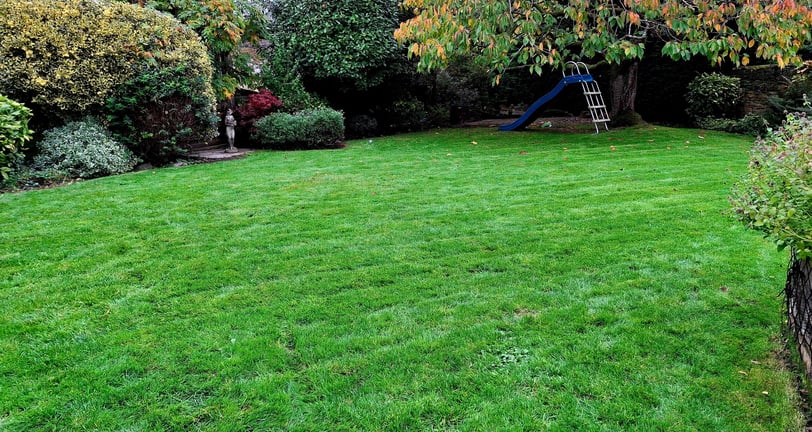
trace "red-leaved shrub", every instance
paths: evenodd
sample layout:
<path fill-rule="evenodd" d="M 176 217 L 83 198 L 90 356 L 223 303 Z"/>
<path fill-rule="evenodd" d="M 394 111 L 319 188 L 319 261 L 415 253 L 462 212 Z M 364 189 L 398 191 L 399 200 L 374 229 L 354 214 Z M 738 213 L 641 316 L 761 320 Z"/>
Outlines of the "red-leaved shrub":
<path fill-rule="evenodd" d="M 247 102 L 240 106 L 236 110 L 237 118 L 239 126 L 248 128 L 252 128 L 255 121 L 273 112 L 284 104 L 268 90 L 262 89 L 257 93 L 249 95 Z"/>

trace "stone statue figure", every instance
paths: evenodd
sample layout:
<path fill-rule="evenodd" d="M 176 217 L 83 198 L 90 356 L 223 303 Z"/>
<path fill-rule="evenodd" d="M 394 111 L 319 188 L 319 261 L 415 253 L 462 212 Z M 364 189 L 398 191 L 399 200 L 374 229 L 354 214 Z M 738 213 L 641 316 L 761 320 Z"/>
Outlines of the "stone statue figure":
<path fill-rule="evenodd" d="M 231 109 L 228 109 L 224 121 L 226 129 L 226 134 L 228 141 L 229 146 L 226 150 L 226 152 L 231 153 L 238 151 L 234 146 L 234 142 L 236 121 L 234 117 Z"/>

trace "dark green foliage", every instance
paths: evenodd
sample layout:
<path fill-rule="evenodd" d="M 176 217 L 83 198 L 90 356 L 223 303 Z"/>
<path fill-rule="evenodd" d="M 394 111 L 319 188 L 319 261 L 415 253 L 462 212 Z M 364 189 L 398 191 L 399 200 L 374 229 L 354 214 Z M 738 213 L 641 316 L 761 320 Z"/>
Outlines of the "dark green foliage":
<path fill-rule="evenodd" d="M 692 80 L 688 86 L 688 91 L 685 97 L 688 105 L 686 111 L 697 123 L 701 119 L 709 117 L 714 118 L 733 119 L 738 118 L 741 106 L 742 90 L 740 84 L 740 79 L 716 73 L 703 73 Z"/>
<path fill-rule="evenodd" d="M 764 134 L 767 130 L 769 123 L 761 114 L 750 113 L 739 119 L 717 118 L 713 118 L 709 117 L 697 119 L 697 126 L 704 129 L 729 132 L 752 136 L 758 136 Z"/>
<path fill-rule="evenodd" d="M 170 68 L 143 67 L 138 74 L 119 89 L 114 97 L 108 98 L 106 107 L 111 129 L 122 142 L 144 161 L 157 165 L 162 165 L 185 153 L 193 144 L 205 142 L 215 137 L 217 120 L 210 91 L 207 93 L 208 84 L 206 77 L 183 65 Z"/>
<path fill-rule="evenodd" d="M 298 65 L 292 53 L 278 47 L 269 46 L 259 51 L 265 61 L 262 74 L 262 82 L 264 87 L 268 89 L 282 101 L 283 105 L 279 111 L 291 113 L 306 109 L 323 107 L 324 104 L 306 90 L 300 74 Z"/>
<path fill-rule="evenodd" d="M 812 121 L 805 114 L 788 114 L 783 127 L 769 133 L 764 139 L 757 140 L 750 154 L 748 173 L 735 187 L 731 200 L 736 215 L 746 226 L 762 232 L 776 242 L 780 248 L 791 246 L 801 258 L 812 258 Z"/>
<path fill-rule="evenodd" d="M 611 125 L 614 127 L 626 127 L 638 125 L 643 123 L 642 117 L 636 111 L 627 110 L 617 115 L 611 119 Z"/>
<path fill-rule="evenodd" d="M 786 90 L 777 96 L 771 97 L 769 101 L 772 109 L 770 119 L 775 119 L 776 123 L 783 119 L 788 112 L 804 112 L 812 116 L 812 107 L 807 103 L 808 97 L 812 97 L 812 67 L 808 67 L 799 71 L 793 78 Z"/>
<path fill-rule="evenodd" d="M 293 114 L 285 113 L 272 113 L 261 119 L 255 123 L 256 130 L 252 138 L 264 147 L 275 149 L 311 149 L 336 147 L 344 137 L 344 119 L 341 113 L 332 109 L 322 108 L 301 111 Z"/>
<path fill-rule="evenodd" d="M 53 171 L 61 173 L 73 178 L 92 178 L 122 173 L 132 170 L 139 160 L 125 147 L 112 138 L 110 133 L 95 120 L 89 118 L 84 120 L 71 122 L 61 127 L 45 131 L 43 139 L 37 143 L 38 155 L 34 158 L 33 169 L 46 172 Z"/>
<path fill-rule="evenodd" d="M 30 109 L 21 104 L 7 97 L 0 94 L 0 180 L 4 180 L 8 178 L 10 173 L 23 157 L 26 142 L 30 140 L 33 132 L 29 129 L 28 124 L 32 114 Z"/>
<path fill-rule="evenodd" d="M 381 83 L 384 72 L 389 62 L 401 56 L 403 52 L 394 40 L 393 33 L 398 24 L 398 9 L 396 0 L 344 0 L 322 1 L 280 0 L 275 2 L 273 11 L 275 39 L 281 49 L 294 54 L 304 73 L 318 79 L 329 79 L 347 82 L 351 85 L 360 89 L 372 87 Z"/>

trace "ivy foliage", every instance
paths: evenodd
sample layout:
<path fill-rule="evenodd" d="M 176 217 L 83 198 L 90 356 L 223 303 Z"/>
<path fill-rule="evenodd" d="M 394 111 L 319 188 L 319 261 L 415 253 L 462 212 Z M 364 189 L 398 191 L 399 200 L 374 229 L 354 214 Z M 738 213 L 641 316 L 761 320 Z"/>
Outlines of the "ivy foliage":
<path fill-rule="evenodd" d="M 597 1 L 579 0 L 516 0 L 492 2 L 477 0 L 403 0 L 402 6 L 413 12 L 414 17 L 401 24 L 395 35 L 398 41 L 409 44 L 409 54 L 420 57 L 420 66 L 424 71 L 445 66 L 450 58 L 463 54 L 473 54 L 481 64 L 495 72 L 497 76 L 512 67 L 527 67 L 532 73 L 541 74 L 545 66 L 562 67 L 567 60 L 602 59 L 615 64 L 630 60 L 642 59 L 648 41 L 663 40 L 662 53 L 670 58 L 686 60 L 695 56 L 704 56 L 717 65 L 727 60 L 737 64 L 748 64 L 752 55 L 774 61 L 780 66 L 800 62 L 799 50 L 809 41 L 812 24 L 812 11 L 806 1 L 744 2 L 730 2 L 723 0 L 682 1 L 678 0 L 601 0 Z"/>
<path fill-rule="evenodd" d="M 170 16 L 151 9 L 109 0 L 2 0 L 0 4 L 0 57 L 0 91 L 18 100 L 31 104 L 34 110 L 66 117 L 99 109 L 114 92 L 136 74 L 144 64 L 160 67 L 169 67 L 182 64 L 209 80 L 211 76 L 211 66 L 204 47 L 195 33 Z M 204 93 L 211 93 L 210 89 L 203 88 Z"/>
<path fill-rule="evenodd" d="M 812 119 L 801 113 L 788 115 L 782 127 L 769 132 L 765 138 L 757 140 L 751 151 L 747 175 L 735 185 L 730 199 L 736 217 L 748 227 L 762 232 L 773 240 L 781 248 L 792 247 L 801 258 L 812 258 Z"/>
<path fill-rule="evenodd" d="M 28 124 L 32 114 L 31 110 L 20 103 L 0 94 L 0 180 L 6 180 L 14 167 L 22 158 L 26 143 L 32 138 L 32 131 L 29 129 Z"/>
<path fill-rule="evenodd" d="M 272 30 L 277 48 L 294 54 L 304 73 L 317 79 L 330 79 L 348 82 L 361 89 L 375 86 L 383 79 L 382 72 L 388 64 L 403 54 L 393 37 L 393 31 L 399 26 L 397 0 L 345 0 L 323 1 L 279 0 L 274 3 L 272 11 L 274 19 Z"/>

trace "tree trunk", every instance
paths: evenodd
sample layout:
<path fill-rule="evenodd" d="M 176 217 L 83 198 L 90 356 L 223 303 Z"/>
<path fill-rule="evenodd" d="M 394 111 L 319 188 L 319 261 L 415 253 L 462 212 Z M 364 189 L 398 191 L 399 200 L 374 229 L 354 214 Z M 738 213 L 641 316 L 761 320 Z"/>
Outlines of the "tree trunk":
<path fill-rule="evenodd" d="M 610 66 L 609 99 L 609 104 L 608 108 L 610 117 L 615 121 L 627 116 L 638 117 L 635 112 L 635 102 L 637 91 L 637 81 L 639 61 L 627 61 L 620 64 L 614 64 Z"/>

